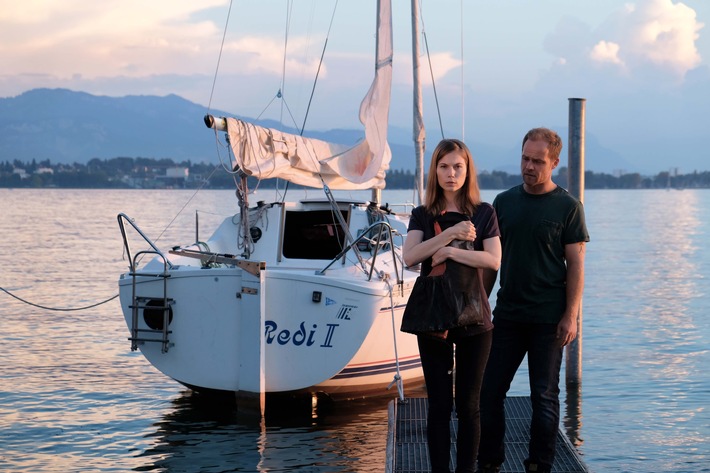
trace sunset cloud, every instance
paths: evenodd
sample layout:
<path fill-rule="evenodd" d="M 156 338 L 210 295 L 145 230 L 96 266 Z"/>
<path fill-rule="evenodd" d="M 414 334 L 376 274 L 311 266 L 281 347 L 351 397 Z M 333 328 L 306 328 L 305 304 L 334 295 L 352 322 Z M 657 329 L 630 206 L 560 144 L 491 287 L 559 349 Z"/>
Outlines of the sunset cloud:
<path fill-rule="evenodd" d="M 118 75 L 138 76 L 159 73 L 185 72 L 192 56 L 204 50 L 205 44 L 218 36 L 219 30 L 210 21 L 195 21 L 194 16 L 206 8 L 222 5 L 224 0 L 206 0 L 198 4 L 184 0 L 176 0 L 167 8 L 161 3 L 132 0 L 121 1 L 115 0 L 89 4 L 72 0 L 61 2 L 4 2 L 0 16 L 0 29 L 3 33 L 0 43 L 4 74 L 33 74 L 40 73 L 64 79 L 79 74 L 87 78 Z"/>
<path fill-rule="evenodd" d="M 593 47 L 590 57 L 596 61 L 624 64 L 631 67 L 652 65 L 659 68 L 668 70 L 681 77 L 701 63 L 701 57 L 696 46 L 700 30 L 705 26 L 697 18 L 694 10 L 682 3 L 675 3 L 671 0 L 649 0 L 628 5 L 616 14 L 611 20 L 612 30 Z"/>
<path fill-rule="evenodd" d="M 603 63 L 609 63 L 623 65 L 623 63 L 619 57 L 620 46 L 616 43 L 604 41 L 599 41 L 592 49 L 590 56 L 592 60 Z"/>
<path fill-rule="evenodd" d="M 284 43 L 272 37 L 256 36 L 247 36 L 225 44 L 225 52 L 230 60 L 222 65 L 228 70 L 237 70 L 247 74 L 264 73 L 280 77 L 284 67 L 293 75 L 310 78 L 314 77 L 318 68 L 319 60 L 318 51 L 308 52 L 308 47 L 314 40 L 301 37 L 290 38 L 288 45 L 288 53 L 285 65 L 283 56 Z M 328 65 L 321 65 L 320 75 L 326 76 L 328 72 Z"/>

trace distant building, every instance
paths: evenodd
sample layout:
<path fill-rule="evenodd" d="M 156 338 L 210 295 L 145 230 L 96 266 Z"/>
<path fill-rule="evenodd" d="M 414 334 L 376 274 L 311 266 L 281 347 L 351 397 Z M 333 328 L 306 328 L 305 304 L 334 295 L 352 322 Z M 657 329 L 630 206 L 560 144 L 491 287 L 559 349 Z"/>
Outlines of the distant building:
<path fill-rule="evenodd" d="M 13 174 L 17 174 L 21 179 L 25 179 L 29 177 L 25 169 L 21 168 L 13 168 Z"/>
<path fill-rule="evenodd" d="M 171 167 L 166 169 L 166 173 L 165 177 L 169 179 L 182 179 L 187 180 L 189 177 L 189 168 L 183 167 Z"/>
<path fill-rule="evenodd" d="M 159 176 L 155 176 L 156 187 L 167 188 L 180 188 L 184 187 L 189 178 L 189 168 L 183 167 L 170 167 L 165 169 L 165 175 Z"/>

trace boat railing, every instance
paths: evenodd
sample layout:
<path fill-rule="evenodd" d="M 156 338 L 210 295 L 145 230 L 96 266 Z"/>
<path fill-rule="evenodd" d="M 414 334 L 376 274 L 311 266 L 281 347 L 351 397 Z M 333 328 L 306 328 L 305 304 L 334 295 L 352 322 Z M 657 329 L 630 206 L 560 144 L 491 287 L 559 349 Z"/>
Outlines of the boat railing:
<path fill-rule="evenodd" d="M 350 250 L 357 251 L 356 245 L 361 242 L 368 242 L 374 250 L 371 260 L 366 264 L 369 264 L 368 281 L 372 279 L 378 254 L 382 248 L 388 246 L 392 254 L 392 259 L 397 280 L 397 285 L 402 282 L 399 272 L 397 260 L 397 256 L 393 239 L 394 235 L 398 233 L 387 221 L 379 221 L 372 224 L 359 234 L 351 243 L 346 246 L 322 269 L 315 274 L 322 275 L 337 261 L 343 257 Z M 377 232 L 376 238 L 372 238 L 368 235 L 372 235 Z M 378 273 L 379 278 L 383 276 Z M 383 233 L 385 238 L 383 240 Z"/>
<path fill-rule="evenodd" d="M 402 203 L 387 203 L 382 209 L 390 210 L 399 209 L 397 213 L 405 213 L 409 214 L 417 205 L 412 202 L 406 202 Z"/>
<path fill-rule="evenodd" d="M 168 268 L 169 266 L 172 270 L 173 265 L 161 250 L 157 246 L 137 225 L 133 220 L 124 213 L 119 213 L 117 217 L 123 240 L 124 247 L 130 266 L 130 271 L 135 272 L 136 270 L 134 258 L 131 257 L 131 251 L 125 228 L 124 222 L 128 222 L 133 228 L 150 246 L 156 254 L 161 256 L 166 263 Z"/>

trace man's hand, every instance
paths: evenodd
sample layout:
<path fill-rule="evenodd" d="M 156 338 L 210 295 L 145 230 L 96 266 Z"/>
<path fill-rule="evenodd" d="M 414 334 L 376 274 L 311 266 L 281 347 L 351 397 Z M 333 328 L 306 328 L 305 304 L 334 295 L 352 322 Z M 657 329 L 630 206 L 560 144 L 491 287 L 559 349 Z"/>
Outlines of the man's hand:
<path fill-rule="evenodd" d="M 558 323 L 556 335 L 559 344 L 563 347 L 571 343 L 577 336 L 577 317 L 567 316 L 565 315 L 559 323 Z"/>

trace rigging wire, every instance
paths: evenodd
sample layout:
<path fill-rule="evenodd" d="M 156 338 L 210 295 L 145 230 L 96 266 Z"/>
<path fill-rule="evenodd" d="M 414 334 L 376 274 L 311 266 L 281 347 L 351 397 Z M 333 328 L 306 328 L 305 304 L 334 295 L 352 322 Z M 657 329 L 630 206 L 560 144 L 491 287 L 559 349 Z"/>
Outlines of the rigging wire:
<path fill-rule="evenodd" d="M 423 14 L 423 8 L 422 1 L 420 0 L 420 19 L 422 27 L 422 36 L 424 40 L 427 58 L 428 63 L 431 76 L 433 90 L 436 106 L 437 113 L 442 139 L 445 138 L 439 102 L 436 87 L 436 83 L 434 77 L 433 70 L 426 31 L 424 23 Z"/>
<path fill-rule="evenodd" d="M 288 40 L 294 3 L 292 1 L 288 1 L 286 5 L 286 26 L 284 29 L 284 46 L 282 66 L 281 82 L 277 97 L 281 98 L 285 89 L 286 66 L 287 60 L 286 62 L 288 44 Z M 283 109 L 285 105 L 285 98 L 281 103 L 281 112 L 280 121 L 283 122 Z M 287 106 L 287 110 L 291 113 Z"/>
<path fill-rule="evenodd" d="M 233 2 L 234 1 L 230 0 L 229 7 L 226 20 L 222 39 L 217 62 L 214 76 L 208 104 L 207 112 L 211 111 L 211 104 L 214 93 L 216 82 L 221 61 L 221 58 L 224 46 L 230 16 Z"/>
<path fill-rule="evenodd" d="M 204 187 L 218 167 L 216 165 L 209 177 L 202 182 L 202 183 L 189 198 L 175 215 L 172 220 L 168 223 L 155 240 L 155 242 L 159 241 L 164 234 L 172 225 L 175 221 L 182 213 L 189 204 Z"/>
<path fill-rule="evenodd" d="M 465 98 L 464 75 L 464 42 L 463 38 L 464 32 L 463 20 L 464 16 L 464 11 L 463 0 L 461 0 L 460 5 L 460 32 L 461 30 L 460 39 L 461 61 L 461 69 L 460 73 L 461 79 L 461 138 L 465 143 Z"/>
<path fill-rule="evenodd" d="M 0 290 L 19 301 L 24 303 L 41 309 L 55 311 L 78 311 L 90 309 L 109 302 L 120 296 L 117 294 L 105 300 L 86 306 L 74 308 L 57 308 L 45 306 L 31 302 L 16 295 L 4 288 L 0 286 Z"/>
<path fill-rule="evenodd" d="M 304 116 L 303 123 L 300 129 L 299 133 L 302 137 L 304 132 L 318 81 L 329 39 L 338 5 L 338 1 L 336 1 L 334 5 L 329 24 L 318 65 L 311 92 Z M 331 203 L 334 212 L 338 212 L 337 217 L 341 224 L 343 223 L 342 218 L 339 211 L 335 208 L 333 199 L 329 189 L 322 176 L 319 174 L 326 196 Z M 285 201 L 286 193 L 288 190 L 290 184 L 287 180 L 282 201 Z M 282 103 L 287 107 L 290 115 L 290 110 L 284 98 Z M 285 62 L 286 47 L 284 50 L 284 60 Z M 311 159 L 315 160 L 315 158 L 311 155 Z M 285 78 L 285 68 L 283 74 Z M 359 260 L 361 256 L 358 254 Z M 349 235 L 351 239 L 353 237 Z"/>
<path fill-rule="evenodd" d="M 277 93 L 256 118 L 258 121 L 261 117 L 276 99 L 281 99 L 282 107 L 286 107 L 286 109 L 293 123 L 295 129 L 298 129 L 298 125 L 294 116 L 290 109 L 286 100 L 283 96 L 282 90 L 280 88 Z M 280 119 L 280 122 L 283 123 L 283 115 Z"/>
<path fill-rule="evenodd" d="M 331 17 L 329 26 L 324 43 L 323 48 L 317 70 L 310 96 L 304 117 L 303 124 L 301 128 L 300 133 L 302 136 L 305 129 L 306 123 L 314 95 L 321 68 L 332 28 L 334 19 L 338 4 L 338 1 L 336 0 Z"/>

